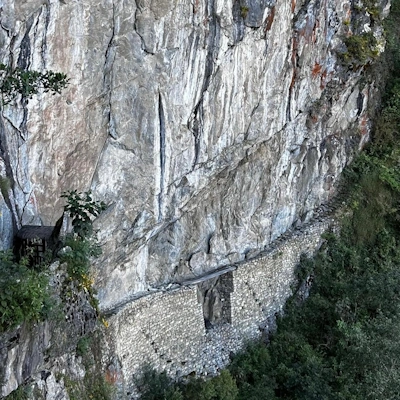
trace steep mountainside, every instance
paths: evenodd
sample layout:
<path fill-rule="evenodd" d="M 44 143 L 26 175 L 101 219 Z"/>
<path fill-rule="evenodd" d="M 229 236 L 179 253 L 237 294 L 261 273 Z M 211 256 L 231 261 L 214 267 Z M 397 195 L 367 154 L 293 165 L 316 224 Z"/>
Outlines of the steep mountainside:
<path fill-rule="evenodd" d="M 383 49 L 378 14 L 385 14 L 385 5 L 357 4 L 344 0 L 313 0 L 300 2 L 283 0 L 91 0 L 3 0 L 0 18 L 1 60 L 6 64 L 40 70 L 50 69 L 66 73 L 70 79 L 70 87 L 60 96 L 42 95 L 25 103 L 18 102 L 2 107 L 0 130 L 0 174 L 10 180 L 11 188 L 0 201 L 2 219 L 0 223 L 2 246 L 9 246 L 14 230 L 24 224 L 54 224 L 62 212 L 61 192 L 68 189 L 89 190 L 110 206 L 97 222 L 104 253 L 95 268 L 101 307 L 110 307 L 129 296 L 153 286 L 198 275 L 254 254 L 292 226 L 311 219 L 314 208 L 332 198 L 339 175 L 355 150 L 368 139 L 369 126 L 367 108 L 376 91 L 373 84 L 362 79 L 364 66 Z"/>

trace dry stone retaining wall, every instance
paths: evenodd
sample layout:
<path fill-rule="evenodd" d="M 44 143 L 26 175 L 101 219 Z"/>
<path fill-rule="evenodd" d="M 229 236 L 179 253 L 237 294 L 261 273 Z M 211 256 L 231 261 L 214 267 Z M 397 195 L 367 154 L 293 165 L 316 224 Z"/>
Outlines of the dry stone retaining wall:
<path fill-rule="evenodd" d="M 176 368 L 186 370 L 191 360 L 195 358 L 195 353 L 200 344 L 204 342 L 205 333 L 202 309 L 197 300 L 196 287 L 185 287 L 180 290 L 150 295 L 133 302 L 117 314 L 109 319 L 110 329 L 110 336 L 114 342 L 116 352 L 122 364 L 122 371 L 126 377 L 139 370 L 146 363 L 171 371 Z"/>
<path fill-rule="evenodd" d="M 247 337 L 257 337 L 263 324 L 281 310 L 286 300 L 291 294 L 291 286 L 294 282 L 294 269 L 298 264 L 302 254 L 312 255 L 321 242 L 321 234 L 327 230 L 332 221 L 328 219 L 310 225 L 301 232 L 297 232 L 277 246 L 268 254 L 239 266 L 233 273 L 234 277 L 234 290 L 231 296 L 232 325 Z"/>
<path fill-rule="evenodd" d="M 150 364 L 176 378 L 194 372 L 200 375 L 214 374 L 229 363 L 230 354 L 239 351 L 246 341 L 260 336 L 281 310 L 286 300 L 291 294 L 291 286 L 295 281 L 294 272 L 302 253 L 311 254 L 321 245 L 321 234 L 333 224 L 332 218 L 322 218 L 315 222 L 277 241 L 273 248 L 254 259 L 238 264 L 220 277 L 218 292 L 222 294 L 218 302 L 219 312 L 224 318 L 217 324 L 205 323 L 203 309 L 204 288 L 200 288 L 206 281 L 184 286 L 174 290 L 155 293 L 131 302 L 109 318 L 109 338 L 112 350 L 119 361 L 123 379 L 129 386 L 133 382 L 132 377 L 140 371 L 144 364 Z M 215 275 L 213 275 L 212 284 L 215 288 Z M 198 295 L 201 289 L 203 295 Z"/>
<path fill-rule="evenodd" d="M 141 297 L 106 312 L 109 325 L 101 349 L 103 364 L 112 379 L 120 383 L 121 397 L 135 398 L 134 376 L 140 372 L 145 364 L 151 365 L 175 378 L 193 373 L 197 375 L 214 375 L 229 363 L 231 354 L 239 351 L 247 340 L 257 338 L 274 325 L 276 313 L 280 311 L 291 292 L 291 286 L 294 281 L 294 271 L 302 253 L 312 254 L 321 242 L 321 234 L 334 224 L 330 215 L 335 212 L 331 207 L 325 214 L 317 213 L 317 219 L 283 236 L 262 253 L 247 260 L 181 284 L 176 284 Z M 56 329 L 43 324 L 28 332 L 23 326 L 1 338 L 0 358 L 6 367 L 0 377 L 0 398 L 7 395 L 19 385 L 30 379 L 41 392 L 54 393 L 48 399 L 59 398 L 57 393 L 65 392 L 64 382 L 56 377 L 68 370 L 74 378 L 81 379 L 84 373 L 80 360 L 73 351 L 80 336 L 94 329 L 93 311 L 75 314 L 72 307 L 68 314 L 68 319 Z M 60 274 L 55 270 L 53 286 L 60 287 Z M 74 304 L 77 309 L 87 310 L 83 298 L 81 303 Z M 55 358 L 48 359 L 49 348 Z"/>

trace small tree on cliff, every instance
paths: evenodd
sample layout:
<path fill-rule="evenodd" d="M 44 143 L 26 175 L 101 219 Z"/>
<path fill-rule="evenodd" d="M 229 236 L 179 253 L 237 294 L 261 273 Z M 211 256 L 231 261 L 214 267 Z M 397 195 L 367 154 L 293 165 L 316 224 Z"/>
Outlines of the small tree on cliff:
<path fill-rule="evenodd" d="M 65 88 L 69 81 L 65 73 L 55 72 L 50 70 L 43 73 L 38 71 L 31 71 L 22 69 L 17 67 L 13 68 L 4 64 L 0 63 L 0 85 L 1 101 L 2 105 L 8 104 L 12 101 L 19 95 L 26 99 L 30 99 L 31 98 L 40 91 L 56 93 L 61 93 L 61 90 Z"/>
<path fill-rule="evenodd" d="M 61 197 L 65 198 L 67 202 L 66 206 L 64 208 L 70 215 L 74 232 L 82 239 L 86 239 L 92 237 L 93 233 L 93 225 L 92 218 L 97 216 L 106 209 L 107 205 L 101 201 L 94 201 L 91 192 L 80 193 L 75 190 L 70 190 L 62 193 Z"/>

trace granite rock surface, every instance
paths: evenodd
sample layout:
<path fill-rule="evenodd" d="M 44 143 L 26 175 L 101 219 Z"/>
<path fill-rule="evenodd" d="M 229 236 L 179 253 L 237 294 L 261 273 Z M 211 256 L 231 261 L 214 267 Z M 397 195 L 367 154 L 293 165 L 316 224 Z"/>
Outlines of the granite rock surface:
<path fill-rule="evenodd" d="M 356 150 L 368 139 L 369 127 L 367 108 L 376 91 L 373 82 L 362 82 L 363 68 L 351 68 L 342 61 L 345 51 L 343 37 L 372 29 L 380 41 L 380 30 L 365 10 L 362 26 L 355 24 L 355 12 L 347 0 L 95 0 L 2 0 L 0 19 L 0 58 L 3 63 L 24 68 L 60 71 L 68 75 L 71 83 L 61 95 L 42 94 L 26 102 L 20 99 L 2 108 L 0 122 L 0 175 L 8 179 L 10 187 L 3 190 L 0 199 L 2 247 L 10 246 L 13 231 L 24 224 L 54 224 L 61 214 L 63 203 L 59 196 L 65 189 L 92 190 L 96 199 L 105 201 L 110 207 L 96 222 L 104 254 L 93 268 L 101 306 L 109 308 L 123 299 L 157 285 L 183 280 L 244 259 L 249 252 L 259 251 L 292 226 L 308 221 L 316 208 L 333 196 L 341 172 Z"/>

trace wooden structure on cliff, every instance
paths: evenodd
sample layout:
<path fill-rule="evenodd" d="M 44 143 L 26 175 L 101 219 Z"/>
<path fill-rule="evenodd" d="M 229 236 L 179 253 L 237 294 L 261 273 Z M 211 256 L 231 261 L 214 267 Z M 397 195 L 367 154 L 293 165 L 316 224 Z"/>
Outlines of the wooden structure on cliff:
<path fill-rule="evenodd" d="M 25 225 L 16 234 L 14 242 L 14 248 L 17 258 L 28 257 L 30 266 L 40 265 L 45 259 L 46 252 L 53 250 L 55 245 L 57 242 L 58 234 L 54 226 L 43 226 Z"/>

